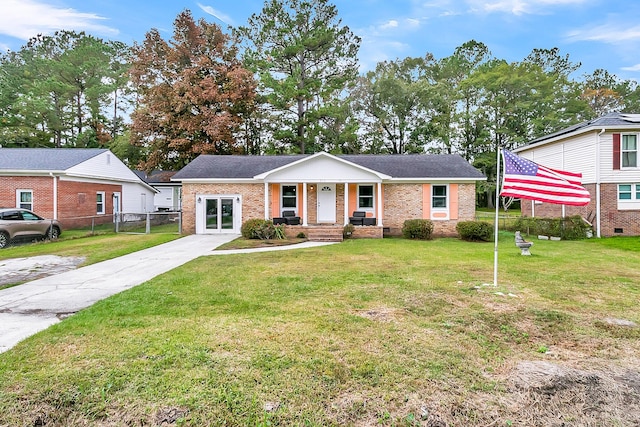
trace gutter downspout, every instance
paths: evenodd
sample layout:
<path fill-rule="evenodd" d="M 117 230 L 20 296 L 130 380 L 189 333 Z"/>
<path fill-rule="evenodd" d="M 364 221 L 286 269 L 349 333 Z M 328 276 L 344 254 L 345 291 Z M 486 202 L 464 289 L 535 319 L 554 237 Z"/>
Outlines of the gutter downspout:
<path fill-rule="evenodd" d="M 565 163 L 565 145 L 566 144 L 562 143 L 561 148 L 561 152 L 562 156 L 561 161 L 562 166 L 561 170 L 566 170 Z M 562 203 L 561 208 L 561 214 L 563 219 L 566 218 L 566 205 Z"/>
<path fill-rule="evenodd" d="M 596 224 L 597 232 L 596 236 L 599 238 L 601 237 L 601 194 L 600 171 L 600 137 L 605 131 L 604 127 L 600 132 L 596 134 Z"/>
<path fill-rule="evenodd" d="M 58 189 L 57 178 L 51 171 L 49 174 L 53 179 L 53 219 L 57 220 L 58 218 Z"/>

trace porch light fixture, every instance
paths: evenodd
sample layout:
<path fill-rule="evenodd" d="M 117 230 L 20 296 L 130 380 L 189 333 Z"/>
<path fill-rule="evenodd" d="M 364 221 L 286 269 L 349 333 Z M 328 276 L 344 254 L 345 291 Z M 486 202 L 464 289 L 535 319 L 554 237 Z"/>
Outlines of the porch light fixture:
<path fill-rule="evenodd" d="M 197 199 L 197 203 L 201 203 L 202 201 L 201 197 L 198 197 Z"/>
<path fill-rule="evenodd" d="M 312 184 L 310 187 L 310 190 L 313 190 L 314 188 L 314 187 Z"/>
<path fill-rule="evenodd" d="M 236 202 L 239 203 L 240 201 L 239 195 L 236 199 Z"/>

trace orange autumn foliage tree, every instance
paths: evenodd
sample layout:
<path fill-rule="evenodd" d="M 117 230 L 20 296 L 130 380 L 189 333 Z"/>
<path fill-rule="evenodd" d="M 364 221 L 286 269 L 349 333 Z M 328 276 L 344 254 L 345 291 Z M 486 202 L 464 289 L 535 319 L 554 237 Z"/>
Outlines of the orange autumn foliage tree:
<path fill-rule="evenodd" d="M 132 114 L 131 137 L 132 143 L 145 148 L 148 157 L 139 166 L 146 170 L 157 168 L 178 170 L 200 154 L 227 154 L 241 152 L 241 144 L 237 143 L 235 135 L 244 118 L 254 107 L 256 84 L 251 73 L 243 67 L 237 56 L 237 47 L 229 35 L 223 33 L 217 25 L 200 20 L 196 23 L 188 10 L 178 15 L 174 23 L 174 32 L 171 41 L 163 40 L 158 30 L 154 29 L 147 33 L 144 42 L 133 46 L 132 81 L 138 92 L 139 96 L 135 110 Z"/>

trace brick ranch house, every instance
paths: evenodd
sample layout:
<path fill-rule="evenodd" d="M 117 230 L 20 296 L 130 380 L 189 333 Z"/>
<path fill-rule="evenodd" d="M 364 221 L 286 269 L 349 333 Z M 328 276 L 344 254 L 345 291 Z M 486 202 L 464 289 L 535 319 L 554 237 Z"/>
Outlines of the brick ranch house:
<path fill-rule="evenodd" d="M 64 228 L 70 228 L 90 225 L 92 217 L 96 224 L 112 222 L 114 212 L 149 212 L 154 210 L 153 202 L 156 191 L 142 180 L 108 149 L 40 148 L 0 148 L 0 207 L 23 207 L 34 211 L 42 216 L 60 220 Z"/>
<path fill-rule="evenodd" d="M 262 156 L 233 156 L 201 155 L 171 178 L 182 183 L 183 232 L 192 234 L 223 233 L 239 233 L 242 223 L 250 218 L 279 219 L 286 216 L 285 210 L 298 218 L 299 225 L 286 225 L 287 235 L 295 235 L 302 231 L 312 240 L 315 233 L 332 228 L 341 238 L 343 226 L 349 222 L 355 211 L 364 212 L 368 225 L 357 225 L 355 237 L 382 237 L 384 232 L 394 235 L 400 235 L 404 220 L 424 218 L 434 221 L 434 233 L 438 235 L 455 235 L 457 221 L 475 219 L 475 182 L 487 179 L 459 155 L 333 155 L 321 152 L 311 155 Z"/>
<path fill-rule="evenodd" d="M 591 201 L 586 207 L 557 205 L 527 200 L 521 200 L 522 214 L 526 216 L 553 217 L 580 215 L 594 225 L 596 236 L 605 237 L 617 235 L 632 236 L 640 236 L 640 167 L 638 154 L 640 137 L 640 114 L 611 113 L 593 120 L 583 122 L 538 139 L 514 150 L 518 155 L 548 167 L 582 173 L 582 184 L 591 193 Z"/>

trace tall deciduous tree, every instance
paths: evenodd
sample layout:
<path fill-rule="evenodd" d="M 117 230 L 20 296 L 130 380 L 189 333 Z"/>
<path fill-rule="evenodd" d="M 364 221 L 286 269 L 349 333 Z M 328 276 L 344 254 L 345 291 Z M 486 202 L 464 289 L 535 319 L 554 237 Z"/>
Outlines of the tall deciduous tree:
<path fill-rule="evenodd" d="M 364 133 L 363 137 L 368 140 L 369 151 L 376 152 L 382 149 L 391 154 L 402 154 L 410 152 L 422 152 L 428 140 L 421 140 L 414 134 L 425 131 L 424 126 L 429 124 L 425 109 L 427 93 L 429 93 L 430 79 L 427 75 L 429 70 L 428 65 L 434 61 L 429 53 L 425 58 L 407 58 L 401 61 L 387 61 L 378 63 L 375 69 L 359 79 L 357 87 L 353 94 L 355 108 L 361 113 Z M 412 145 L 412 136 L 418 143 Z"/>
<path fill-rule="evenodd" d="M 217 25 L 201 20 L 195 22 L 189 10 L 179 14 L 175 20 L 173 38 L 169 41 L 164 40 L 156 28 L 150 31 L 141 45 L 135 44 L 133 48 L 134 57 L 131 70 L 132 80 L 138 92 L 138 104 L 132 116 L 132 141 L 148 148 L 149 156 L 141 166 L 148 170 L 158 167 L 178 170 L 200 154 L 228 154 L 242 151 L 236 137 L 243 118 L 252 108 L 255 96 L 255 84 L 252 74 L 243 67 L 237 56 L 237 48 L 230 36 L 222 32 Z"/>
<path fill-rule="evenodd" d="M 429 151 L 433 152 L 450 153 L 457 151 L 468 159 L 474 158 L 475 151 L 475 144 L 483 128 L 483 124 L 474 113 L 477 108 L 477 91 L 463 84 L 468 77 L 483 63 L 489 59 L 490 55 L 488 48 L 484 44 L 471 40 L 456 48 L 453 55 L 434 62 L 431 68 L 432 83 L 429 92 L 428 101 L 432 110 L 432 118 L 430 123 L 432 143 Z"/>
<path fill-rule="evenodd" d="M 272 111 L 271 119 L 279 124 L 272 135 L 275 145 L 279 141 L 290 147 L 290 151 L 305 153 L 325 149 L 326 139 L 333 139 L 333 145 L 338 146 L 350 140 L 354 127 L 342 116 L 345 112 L 341 106 L 345 89 L 354 81 L 357 75 L 357 55 L 360 41 L 337 17 L 336 7 L 323 0 L 268 0 L 260 14 L 251 15 L 247 27 L 240 27 L 236 32 L 248 43 L 245 59 L 249 67 L 259 76 L 260 88 L 268 104 L 264 108 Z"/>
<path fill-rule="evenodd" d="M 622 81 L 615 75 L 604 69 L 597 69 L 592 74 L 584 76 L 584 79 L 581 98 L 587 102 L 593 113 L 593 116 L 599 116 L 616 111 L 625 111 L 627 102 L 631 105 L 638 106 L 636 88 L 637 84 L 627 81 Z"/>

